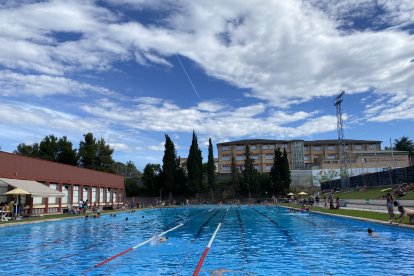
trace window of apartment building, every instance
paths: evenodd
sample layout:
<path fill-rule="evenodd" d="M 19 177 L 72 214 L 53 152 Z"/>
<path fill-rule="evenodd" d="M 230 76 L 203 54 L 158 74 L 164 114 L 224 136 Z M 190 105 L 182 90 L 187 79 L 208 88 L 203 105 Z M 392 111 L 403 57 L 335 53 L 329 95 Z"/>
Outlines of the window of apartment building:
<path fill-rule="evenodd" d="M 250 148 L 250 150 L 257 150 L 257 146 L 255 145 L 251 145 Z"/>
<path fill-rule="evenodd" d="M 321 146 L 313 146 L 313 150 L 316 151 L 320 151 L 321 150 Z"/>
<path fill-rule="evenodd" d="M 267 165 L 266 167 L 266 171 L 269 171 L 267 172 L 271 171 L 272 166 L 271 165 Z"/>
<path fill-rule="evenodd" d="M 222 172 L 230 172 L 230 166 L 223 166 L 222 168 Z"/>
<path fill-rule="evenodd" d="M 334 145 L 328 145 L 327 149 L 330 150 L 335 150 L 336 148 L 336 146 Z"/>
<path fill-rule="evenodd" d="M 304 146 L 303 149 L 304 151 L 308 151 L 308 146 Z"/>
<path fill-rule="evenodd" d="M 334 154 L 328 154 L 327 157 L 327 159 L 336 159 L 336 155 Z"/>
<path fill-rule="evenodd" d="M 265 159 L 268 160 L 273 160 L 273 155 L 271 155 L 267 154 L 266 156 L 265 154 Z"/>
<path fill-rule="evenodd" d="M 222 159 L 221 157 L 222 161 L 230 161 L 230 155 L 224 155 L 226 156 L 222 156 Z"/>
<path fill-rule="evenodd" d="M 257 165 L 253 167 L 258 171 L 259 171 L 259 166 Z"/>
<path fill-rule="evenodd" d="M 257 155 L 253 155 L 252 154 L 251 159 L 256 160 L 260 159 L 259 158 L 259 156 Z"/>
<path fill-rule="evenodd" d="M 230 151 L 230 146 L 223 146 L 221 147 L 222 151 Z"/>
<path fill-rule="evenodd" d="M 274 149 L 275 147 L 275 145 L 262 145 L 262 149 L 266 150 L 267 149 Z"/>
<path fill-rule="evenodd" d="M 282 144 L 281 147 L 283 149 L 288 149 L 288 145 L 286 144 Z"/>
<path fill-rule="evenodd" d="M 237 160 L 235 161 L 240 161 L 244 160 L 245 156 L 243 155 L 237 155 L 235 159 Z"/>
<path fill-rule="evenodd" d="M 362 149 L 362 145 L 356 145 L 353 147 L 357 150 L 361 150 Z"/>
<path fill-rule="evenodd" d="M 308 156 L 304 156 L 304 161 L 308 161 L 309 159 L 309 157 Z"/>
<path fill-rule="evenodd" d="M 369 146 L 369 150 L 370 148 L 372 150 L 377 148 L 376 144 L 370 144 Z"/>
<path fill-rule="evenodd" d="M 241 151 L 245 149 L 245 146 L 241 145 L 237 145 L 236 148 L 237 151 Z"/>

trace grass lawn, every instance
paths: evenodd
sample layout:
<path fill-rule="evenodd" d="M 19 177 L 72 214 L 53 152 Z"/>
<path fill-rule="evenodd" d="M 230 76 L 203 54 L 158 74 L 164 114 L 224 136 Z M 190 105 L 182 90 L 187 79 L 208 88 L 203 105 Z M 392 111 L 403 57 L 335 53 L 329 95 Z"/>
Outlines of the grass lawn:
<path fill-rule="evenodd" d="M 334 194 L 335 198 L 337 196 L 342 199 L 382 199 L 382 196 L 386 194 L 386 192 L 382 192 L 380 191 L 388 187 L 382 187 L 380 188 L 368 188 L 364 191 L 339 192 L 335 192 Z M 410 191 L 405 196 L 398 198 L 401 200 L 414 200 L 414 191 Z M 391 185 L 390 188 L 392 188 Z"/>
<path fill-rule="evenodd" d="M 382 221 L 388 221 L 388 213 L 383 213 L 367 211 L 356 210 L 340 209 L 336 210 L 336 209 L 332 210 L 314 206 L 312 209 L 314 211 L 318 211 L 324 213 L 336 214 L 340 215 L 344 215 L 352 217 L 355 217 L 371 219 Z M 289 207 L 300 208 L 300 206 L 296 205 L 293 206 L 288 204 L 281 204 L 284 206 Z M 408 224 L 408 218 L 404 216 L 403 223 L 404 224 Z M 399 212 L 394 212 L 396 216 L 399 216 Z"/>
<path fill-rule="evenodd" d="M 383 221 L 388 221 L 388 213 L 383 213 L 366 211 L 356 210 L 341 209 L 335 210 L 326 209 L 321 207 L 312 207 L 313 210 L 325 213 L 337 214 L 349 216 L 354 217 L 366 218 L 371 219 Z M 404 224 L 408 224 L 408 217 L 404 217 L 403 222 Z M 395 216 L 399 216 L 399 212 L 394 212 Z"/>

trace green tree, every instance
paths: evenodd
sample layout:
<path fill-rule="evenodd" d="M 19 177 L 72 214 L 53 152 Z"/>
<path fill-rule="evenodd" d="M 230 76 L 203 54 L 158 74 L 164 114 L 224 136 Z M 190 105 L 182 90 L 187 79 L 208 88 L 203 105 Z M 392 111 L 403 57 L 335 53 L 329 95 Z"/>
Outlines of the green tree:
<path fill-rule="evenodd" d="M 240 170 L 237 165 L 236 162 L 235 157 L 236 156 L 232 155 L 231 162 L 231 182 L 233 194 L 233 198 L 237 197 L 236 196 L 236 191 L 237 193 L 240 189 L 240 177 L 239 179 L 240 174 Z"/>
<path fill-rule="evenodd" d="M 125 181 L 125 192 L 127 197 L 132 197 L 139 196 L 139 194 L 140 190 L 138 186 L 138 181 L 137 183 L 136 179 L 130 178 L 126 178 Z"/>
<path fill-rule="evenodd" d="M 52 161 L 57 161 L 58 151 L 58 139 L 56 136 L 52 135 L 48 135 L 40 142 L 39 147 L 39 154 L 41 159 Z"/>
<path fill-rule="evenodd" d="M 280 194 L 284 191 L 283 176 L 283 171 L 282 173 L 283 167 L 283 158 L 282 153 L 279 148 L 276 148 L 274 153 L 273 164 L 270 173 L 272 184 L 272 192 L 276 194 Z"/>
<path fill-rule="evenodd" d="M 79 164 L 81 167 L 93 169 L 95 168 L 97 164 L 96 165 L 97 145 L 96 140 L 91 132 L 86 134 L 84 134 L 84 141 L 81 141 L 79 145 L 78 156 L 79 154 Z"/>
<path fill-rule="evenodd" d="M 291 174 L 289 166 L 289 163 L 286 151 L 286 149 L 283 150 L 282 161 L 282 173 L 283 191 L 285 191 L 285 192 L 289 190 L 291 182 Z"/>
<path fill-rule="evenodd" d="M 145 167 L 143 172 L 142 179 L 145 189 L 153 196 L 155 196 L 159 194 L 159 190 L 161 186 L 160 184 L 161 166 L 160 164 L 152 164 L 148 163 Z"/>
<path fill-rule="evenodd" d="M 322 170 L 317 174 L 312 177 L 313 179 L 313 183 L 319 186 L 321 185 L 321 183 L 334 180 L 340 178 L 340 172 L 336 170 L 332 169 L 328 169 L 330 170 Z"/>
<path fill-rule="evenodd" d="M 404 151 L 408 151 L 411 158 L 414 157 L 414 142 L 407 137 L 408 136 L 404 136 L 399 139 L 395 139 L 394 141 L 395 145 L 395 150 Z"/>
<path fill-rule="evenodd" d="M 174 190 L 176 172 L 178 168 L 177 156 L 174 144 L 170 138 L 166 133 L 165 135 L 166 140 L 165 143 L 165 147 L 163 159 L 162 171 L 162 175 L 164 183 L 163 184 L 165 185 L 162 185 L 161 189 L 167 191 L 170 195 L 170 199 L 172 198 L 172 194 Z"/>
<path fill-rule="evenodd" d="M 214 196 L 215 182 L 215 169 L 216 171 L 214 160 L 213 150 L 213 146 L 210 137 L 209 141 L 208 150 L 207 174 L 208 186 L 208 187 L 211 193 L 211 200 L 213 201 L 214 199 L 213 194 Z"/>
<path fill-rule="evenodd" d="M 115 163 L 112 157 L 114 150 L 107 144 L 103 138 L 101 138 L 96 144 L 96 151 L 95 168 L 102 171 L 110 172 L 114 172 L 113 167 Z"/>
<path fill-rule="evenodd" d="M 250 150 L 248 145 L 246 145 L 245 149 L 245 153 L 244 168 L 242 172 L 243 176 L 244 183 L 247 187 L 248 193 L 249 198 L 251 198 L 251 192 L 252 190 L 256 190 L 257 178 L 257 171 L 254 166 L 254 161 L 250 156 Z"/>
<path fill-rule="evenodd" d="M 39 158 L 40 156 L 38 143 L 35 143 L 31 145 L 27 145 L 24 143 L 20 143 L 22 144 L 19 144 L 14 152 L 16 154 L 20 154 L 25 156 Z"/>
<path fill-rule="evenodd" d="M 181 165 L 180 162 L 180 158 L 178 158 L 177 161 L 177 169 L 175 173 L 175 184 L 174 191 L 176 194 L 185 195 L 189 194 L 190 192 L 188 188 L 187 177 L 187 176 L 184 169 Z"/>
<path fill-rule="evenodd" d="M 193 130 L 192 143 L 193 144 L 191 144 L 187 161 L 188 181 L 190 189 L 194 192 L 203 192 L 204 190 L 202 183 L 202 176 L 203 172 L 202 167 L 202 160 L 201 151 L 198 144 L 197 137 L 194 131 Z"/>
<path fill-rule="evenodd" d="M 69 140 L 68 141 L 66 136 L 64 136 L 58 140 L 57 145 L 57 152 L 56 161 L 60 163 L 76 166 L 77 166 L 78 162 L 77 150 L 73 149 L 73 145 L 72 144 Z"/>

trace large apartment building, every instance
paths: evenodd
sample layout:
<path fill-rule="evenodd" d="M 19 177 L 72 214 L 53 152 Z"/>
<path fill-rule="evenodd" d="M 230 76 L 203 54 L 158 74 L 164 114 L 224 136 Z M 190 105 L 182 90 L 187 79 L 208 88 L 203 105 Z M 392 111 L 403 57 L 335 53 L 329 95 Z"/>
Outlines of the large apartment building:
<path fill-rule="evenodd" d="M 331 169 L 338 169 L 342 166 L 339 159 L 338 140 L 316 140 L 312 141 L 296 140 L 278 140 L 252 139 L 250 140 L 243 140 L 221 143 L 217 144 L 218 150 L 218 169 L 219 173 L 227 173 L 231 172 L 231 161 L 234 155 L 237 168 L 243 169 L 245 155 L 245 148 L 247 144 L 250 148 L 251 158 L 255 160 L 254 167 L 260 172 L 269 172 L 273 164 L 274 151 L 278 148 L 286 150 L 291 170 L 297 170 L 312 169 L 316 170 Z M 347 139 L 345 142 L 346 162 L 349 169 L 358 168 L 376 168 L 380 170 L 386 168 L 406 167 L 410 165 L 408 152 L 402 151 L 381 150 L 381 141 L 359 140 L 353 140 Z"/>

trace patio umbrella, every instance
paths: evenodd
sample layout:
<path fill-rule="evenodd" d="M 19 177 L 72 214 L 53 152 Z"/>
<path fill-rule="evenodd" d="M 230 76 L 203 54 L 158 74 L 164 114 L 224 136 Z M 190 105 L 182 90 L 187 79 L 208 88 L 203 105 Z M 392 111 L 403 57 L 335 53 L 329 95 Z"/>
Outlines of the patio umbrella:
<path fill-rule="evenodd" d="M 308 195 L 306 192 L 302 191 L 299 193 L 297 194 L 302 196 L 302 200 L 303 202 L 303 197 L 304 195 Z"/>
<path fill-rule="evenodd" d="M 16 203 L 15 214 L 17 214 L 18 202 L 18 196 L 21 195 L 25 195 L 30 194 L 30 193 L 20 188 L 16 188 L 12 190 L 5 193 L 3 194 L 6 195 L 16 195 L 17 197 Z"/>
<path fill-rule="evenodd" d="M 286 195 L 291 196 L 295 195 L 295 194 L 291 192 L 292 193 L 290 193 Z"/>

